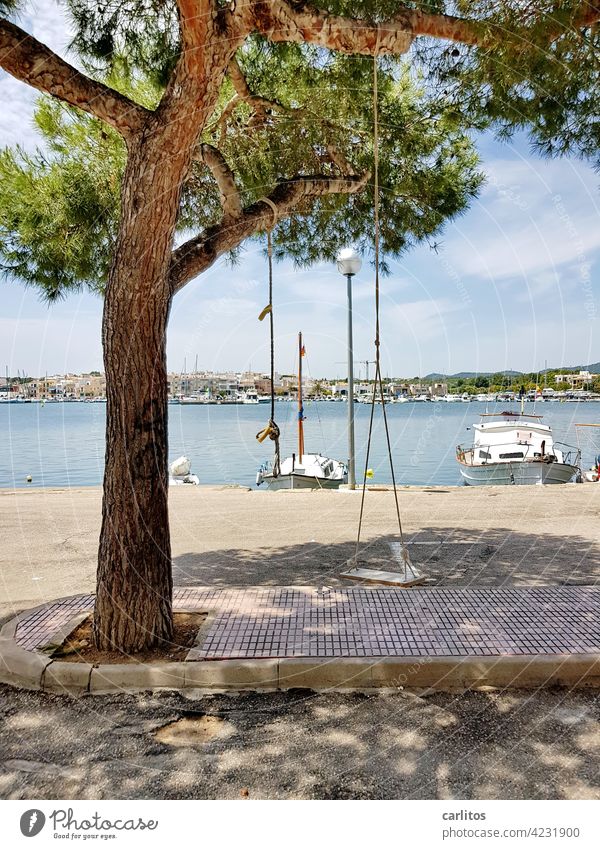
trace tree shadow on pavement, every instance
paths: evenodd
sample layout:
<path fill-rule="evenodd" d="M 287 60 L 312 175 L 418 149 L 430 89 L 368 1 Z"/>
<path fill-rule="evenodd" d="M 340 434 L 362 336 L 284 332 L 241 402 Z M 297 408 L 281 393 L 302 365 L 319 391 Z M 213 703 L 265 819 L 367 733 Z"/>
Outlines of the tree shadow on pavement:
<path fill-rule="evenodd" d="M 428 575 L 427 586 L 500 586 L 504 584 L 519 586 L 566 585 L 594 585 L 600 580 L 600 545 L 583 537 L 572 535 L 545 535 L 517 532 L 507 528 L 498 528 L 481 532 L 455 527 L 425 527 L 405 537 L 412 561 Z M 328 544 L 314 542 L 249 550 L 233 547 L 201 553 L 186 553 L 173 559 L 174 586 L 293 585 L 337 585 L 351 583 L 339 576 L 355 553 L 355 542 L 349 538 L 347 542 Z M 369 540 L 360 546 L 359 565 L 380 569 L 399 570 L 387 543 L 399 540 L 396 534 Z"/>
<path fill-rule="evenodd" d="M 600 698 L 596 691 L 523 691 L 373 694 L 294 691 L 265 694 L 210 695 L 167 693 L 90 697 L 79 700 L 0 687 L 0 797 L 13 799 L 204 798 L 266 798 L 527 799 L 600 798 L 599 774 Z M 157 730 L 183 719 L 181 734 L 177 724 L 169 727 L 172 743 L 159 742 Z M 207 715 L 216 733 L 206 738 Z"/>

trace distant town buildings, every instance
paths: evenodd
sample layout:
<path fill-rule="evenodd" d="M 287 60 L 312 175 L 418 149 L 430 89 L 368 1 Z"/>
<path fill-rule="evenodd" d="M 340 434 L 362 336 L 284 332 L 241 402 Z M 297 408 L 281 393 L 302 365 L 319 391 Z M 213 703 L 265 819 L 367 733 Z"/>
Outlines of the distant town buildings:
<path fill-rule="evenodd" d="M 263 372 L 246 371 L 238 372 L 231 371 L 219 372 L 205 370 L 189 373 L 168 373 L 168 390 L 170 399 L 196 401 L 247 401 L 266 400 L 271 392 L 271 377 Z M 81 374 L 49 375 L 35 378 L 20 376 L 6 379 L 3 386 L 0 378 L 0 400 L 60 400 L 85 401 L 104 400 L 106 393 L 105 376 L 98 371 Z M 451 382 L 417 380 L 413 382 L 385 379 L 385 396 L 390 399 L 440 400 L 475 397 L 480 399 L 490 393 L 489 383 L 486 389 L 477 388 L 479 384 L 463 380 Z M 557 373 L 541 392 L 543 398 L 559 400 L 564 397 L 597 396 L 598 390 L 591 392 L 600 377 L 587 371 Z M 303 381 L 303 396 L 345 401 L 348 389 L 346 380 L 305 377 Z M 277 397 L 290 398 L 298 394 L 297 375 L 275 373 L 273 388 Z M 357 381 L 354 385 L 356 400 L 369 400 L 373 391 L 373 382 Z M 497 394 L 507 400 L 516 396 L 518 391 L 495 387 L 490 395 Z M 529 385 L 527 394 L 533 397 L 540 394 L 540 389 L 534 380 L 533 388 Z"/>
<path fill-rule="evenodd" d="M 570 389 L 583 389 L 594 380 L 598 376 L 592 374 L 588 371 L 580 371 L 577 373 L 556 374 L 555 381 L 557 384 L 564 383 L 568 385 Z"/>
<path fill-rule="evenodd" d="M 9 379 L 8 384 L 0 387 L 0 396 L 5 397 L 17 396 L 26 399 L 50 399 L 63 400 L 104 398 L 106 391 L 106 383 L 105 376 L 97 371 L 87 374 L 73 374 L 46 376 L 39 378 L 25 378 Z"/>

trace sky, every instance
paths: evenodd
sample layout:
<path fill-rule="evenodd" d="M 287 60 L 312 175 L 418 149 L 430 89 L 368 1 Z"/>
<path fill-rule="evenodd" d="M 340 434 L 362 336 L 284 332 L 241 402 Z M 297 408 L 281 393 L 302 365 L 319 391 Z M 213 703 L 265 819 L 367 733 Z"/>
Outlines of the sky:
<path fill-rule="evenodd" d="M 600 175 L 577 159 L 545 160 L 532 153 L 524 136 L 502 144 L 487 134 L 476 140 L 487 180 L 479 196 L 464 215 L 446 226 L 436 253 L 424 245 L 389 263 L 392 273 L 382 281 L 382 366 L 385 375 L 409 377 L 438 372 L 517 370 L 536 371 L 545 367 L 587 364 L 600 360 Z M 268 328 L 256 318 L 268 300 L 265 247 L 251 242 L 234 268 L 221 260 L 174 298 L 168 333 L 168 368 L 172 371 L 192 370 L 197 360 L 200 369 L 262 371 L 268 368 Z M 0 370 L 31 375 L 102 370 L 100 333 L 102 304 L 97 296 L 77 293 L 49 307 L 36 292 L 15 282 L 0 281 Z M 297 332 L 304 333 L 309 373 L 314 377 L 343 377 L 346 372 L 346 283 L 333 265 L 321 264 L 299 271 L 286 260 L 275 265 L 274 289 L 277 369 L 283 373 L 294 370 Z M 31 151 L 37 144 L 31 115 L 36 92 L 0 71 L 0 146 L 19 144 Z M 367 262 L 353 281 L 355 368 L 362 377 L 366 368 L 357 361 L 374 360 L 374 279 Z M 50 0 L 26 3 L 18 24 L 71 61 L 69 25 L 58 6 Z"/>

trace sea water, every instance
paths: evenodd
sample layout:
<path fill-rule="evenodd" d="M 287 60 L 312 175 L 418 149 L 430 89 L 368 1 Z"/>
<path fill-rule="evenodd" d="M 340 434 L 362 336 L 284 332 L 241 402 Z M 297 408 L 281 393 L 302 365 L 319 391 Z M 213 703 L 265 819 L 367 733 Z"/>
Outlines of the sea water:
<path fill-rule="evenodd" d="M 105 403 L 50 403 L 0 404 L 0 488 L 25 487 L 63 487 L 101 484 L 103 473 L 104 455 Z M 256 434 L 268 423 L 270 405 L 169 405 L 169 410 L 169 457 L 189 456 L 193 470 L 203 484 L 240 484 L 254 487 L 257 468 L 266 460 L 272 460 L 273 442 L 257 443 Z M 399 484 L 434 485 L 457 485 L 461 480 L 455 456 L 456 444 L 471 444 L 473 433 L 469 429 L 486 409 L 485 403 L 410 402 L 386 406 L 396 479 Z M 305 451 L 347 460 L 347 405 L 342 402 L 305 402 Z M 535 410 L 553 429 L 555 439 L 577 446 L 576 422 L 600 423 L 600 403 L 550 403 L 539 403 Z M 373 470 L 372 483 L 389 483 L 391 479 L 381 405 L 375 408 L 369 467 Z M 295 402 L 277 402 L 275 418 L 282 432 L 281 451 L 283 458 L 296 451 L 297 409 Z M 357 480 L 362 480 L 371 405 L 355 404 L 356 462 Z M 588 468 L 596 454 L 600 454 L 600 428 L 580 430 L 583 452 L 583 467 Z M 507 403 L 487 406 L 489 413 L 507 408 Z M 527 404 L 524 412 L 534 412 L 532 404 Z"/>

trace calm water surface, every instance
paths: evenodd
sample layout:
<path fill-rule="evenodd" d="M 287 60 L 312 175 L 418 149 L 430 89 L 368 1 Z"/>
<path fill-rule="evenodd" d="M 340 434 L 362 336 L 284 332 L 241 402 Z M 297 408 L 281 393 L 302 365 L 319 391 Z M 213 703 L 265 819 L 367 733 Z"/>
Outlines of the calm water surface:
<path fill-rule="evenodd" d="M 0 488 L 98 485 L 103 480 L 105 405 L 93 403 L 40 404 L 0 404 Z M 257 443 L 255 435 L 267 422 L 270 406 L 261 404 L 234 406 L 169 406 L 170 459 L 185 453 L 191 460 L 193 470 L 203 483 L 236 483 L 254 486 L 257 469 L 263 461 L 272 459 L 272 443 Z M 461 480 L 455 460 L 455 445 L 471 441 L 472 431 L 466 431 L 485 410 L 485 404 L 400 403 L 387 408 L 397 481 L 402 484 L 439 485 L 459 484 Z M 347 408 L 343 402 L 306 403 L 305 442 L 307 452 L 318 452 L 343 460 L 347 457 L 346 432 Z M 575 403 L 539 403 L 536 410 L 553 429 L 555 439 L 577 445 L 575 422 L 600 422 L 600 403 Z M 376 408 L 370 466 L 374 472 L 373 482 L 389 483 L 390 477 L 380 408 Z M 282 431 L 282 457 L 296 450 L 296 407 L 294 403 L 281 402 L 276 405 L 276 419 Z M 357 456 L 357 476 L 362 479 L 370 406 L 357 403 L 355 407 Z M 589 466 L 595 454 L 600 453 L 600 430 L 586 429 L 583 446 L 583 467 Z M 489 412 L 506 408 L 489 405 Z M 26 475 L 32 475 L 32 485 L 26 482 Z M 532 412 L 533 405 L 528 404 L 525 411 Z"/>

